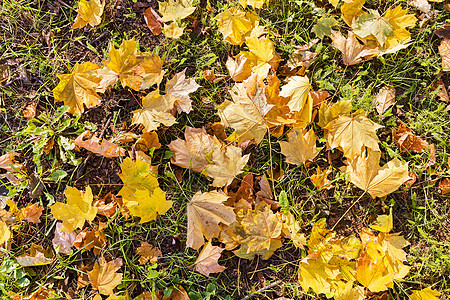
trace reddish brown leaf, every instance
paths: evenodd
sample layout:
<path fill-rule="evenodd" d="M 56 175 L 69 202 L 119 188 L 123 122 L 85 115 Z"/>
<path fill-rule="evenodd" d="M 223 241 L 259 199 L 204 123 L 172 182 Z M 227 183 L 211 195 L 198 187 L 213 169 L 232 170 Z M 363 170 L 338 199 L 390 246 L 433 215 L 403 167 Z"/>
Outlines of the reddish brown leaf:
<path fill-rule="evenodd" d="M 450 194 L 450 178 L 443 178 L 439 181 L 438 186 L 440 190 L 442 195 L 445 195 Z"/>
<path fill-rule="evenodd" d="M 101 232 L 95 229 L 91 230 L 91 229 L 86 228 L 77 235 L 75 240 L 73 244 L 77 249 L 83 248 L 87 250 L 93 249 L 93 252 L 96 256 L 100 254 L 100 250 L 105 247 L 107 243 L 105 235 Z"/>
<path fill-rule="evenodd" d="M 139 262 L 141 265 L 146 263 L 149 262 L 152 264 L 156 263 L 158 260 L 158 256 L 159 258 L 162 254 L 160 250 L 158 248 L 151 245 L 146 242 L 141 242 L 141 246 L 136 249 L 136 254 L 140 255 Z"/>
<path fill-rule="evenodd" d="M 162 26 L 164 23 L 161 18 L 153 9 L 153 8 L 150 7 L 144 11 L 144 17 L 147 25 L 150 29 L 153 35 L 157 35 L 161 34 L 162 30 Z"/>
<path fill-rule="evenodd" d="M 125 150 L 119 147 L 119 146 L 104 139 L 100 139 L 96 137 L 92 137 L 88 139 L 84 140 L 85 137 L 91 133 L 89 131 L 85 131 L 79 136 L 74 140 L 75 144 L 80 147 L 84 148 L 94 153 L 99 154 L 106 157 L 117 157 L 125 155 Z"/>
<path fill-rule="evenodd" d="M 36 116 L 36 105 L 37 104 L 33 103 L 29 105 L 28 105 L 23 112 L 23 116 L 29 121 L 34 117 Z"/>
<path fill-rule="evenodd" d="M 22 208 L 22 212 L 24 216 L 24 220 L 25 220 L 32 223 L 39 223 L 40 221 L 40 216 L 41 216 L 44 209 L 39 203 L 35 203 L 33 204 L 29 204 L 26 208 Z"/>
<path fill-rule="evenodd" d="M 393 129 L 392 131 L 393 139 L 399 148 L 401 152 L 411 151 L 422 152 L 430 146 L 427 142 L 420 138 L 419 136 L 415 135 L 413 131 L 403 123 L 400 123 L 398 130 Z"/>

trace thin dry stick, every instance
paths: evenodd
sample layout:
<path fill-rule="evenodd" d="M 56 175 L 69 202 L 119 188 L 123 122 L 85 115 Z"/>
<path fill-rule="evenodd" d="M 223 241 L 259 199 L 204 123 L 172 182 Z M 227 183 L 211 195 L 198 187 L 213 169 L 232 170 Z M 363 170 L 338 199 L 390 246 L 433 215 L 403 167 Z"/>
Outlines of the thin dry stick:
<path fill-rule="evenodd" d="M 366 193 L 366 191 L 364 191 L 364 193 L 354 202 L 340 218 L 333 226 L 331 230 L 333 231 L 335 228 L 339 223 L 346 215 L 359 201 Z"/>
<path fill-rule="evenodd" d="M 277 281 L 254 292 L 248 295 L 241 299 L 242 300 L 247 300 L 256 295 L 256 294 L 272 288 L 282 283 L 282 280 L 277 280 Z"/>

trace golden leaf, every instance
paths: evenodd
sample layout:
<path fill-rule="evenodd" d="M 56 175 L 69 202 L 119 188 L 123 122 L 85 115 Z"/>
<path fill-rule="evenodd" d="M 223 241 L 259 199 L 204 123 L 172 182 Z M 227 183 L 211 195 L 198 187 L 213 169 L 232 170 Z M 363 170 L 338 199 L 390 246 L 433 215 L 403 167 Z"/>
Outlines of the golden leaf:
<path fill-rule="evenodd" d="M 386 233 L 390 232 L 393 228 L 393 224 L 392 207 L 390 210 L 390 214 L 388 215 L 379 215 L 375 223 L 369 226 L 371 229 Z"/>
<path fill-rule="evenodd" d="M 98 291 L 101 295 L 109 295 L 113 294 L 114 288 L 122 282 L 123 274 L 121 273 L 117 273 L 117 270 L 121 268 L 122 264 L 122 259 L 118 258 L 114 260 L 107 262 L 102 256 L 96 263 L 91 271 L 87 271 L 88 277 L 93 289 Z"/>
<path fill-rule="evenodd" d="M 393 29 L 393 37 L 388 37 L 386 42 L 385 49 L 392 49 L 400 44 L 404 44 L 410 41 L 411 33 L 406 30 L 407 27 L 414 27 L 417 20 L 413 14 L 407 14 L 407 10 L 405 10 L 399 5 L 394 8 L 390 8 L 384 13 L 384 18 L 388 20 Z"/>
<path fill-rule="evenodd" d="M 379 140 L 376 131 L 384 126 L 375 123 L 360 113 L 359 115 L 350 117 L 342 115 L 333 120 L 324 128 L 328 130 L 327 136 L 327 145 L 329 149 L 337 148 L 343 152 L 344 156 L 350 160 L 352 160 L 361 155 L 364 147 L 367 147 L 375 151 L 380 151 L 378 144 Z"/>
<path fill-rule="evenodd" d="M 351 100 L 342 100 L 335 103 L 335 104 L 330 107 L 325 103 L 322 103 L 319 110 L 319 120 L 318 125 L 322 127 L 322 128 L 327 126 L 327 124 L 341 115 L 348 116 L 351 114 L 352 110 L 352 105 Z"/>
<path fill-rule="evenodd" d="M 287 105 L 291 111 L 302 111 L 308 99 L 308 95 L 311 88 L 308 77 L 306 76 L 296 76 L 288 78 L 288 83 L 281 88 L 281 92 L 278 94 L 282 97 L 289 97 L 290 99 Z"/>
<path fill-rule="evenodd" d="M 118 195 L 122 196 L 124 204 L 129 210 L 132 216 L 140 217 L 140 223 L 144 223 L 156 219 L 158 214 L 163 214 L 171 208 L 173 202 L 165 200 L 165 192 L 158 187 L 158 182 L 154 174 L 151 173 L 149 164 L 138 159 L 134 163 L 128 156 L 123 162 L 121 166 L 122 173 L 119 176 L 124 184 Z"/>
<path fill-rule="evenodd" d="M 197 192 L 192 199 L 187 205 L 187 215 L 188 219 L 187 224 L 187 237 L 186 246 L 198 250 L 204 243 L 204 236 L 209 240 L 218 237 L 221 230 L 218 225 L 220 223 L 228 225 L 236 221 L 236 217 L 232 207 L 228 207 L 223 204 L 229 197 L 218 192 L 213 191 L 205 193 Z"/>
<path fill-rule="evenodd" d="M 210 273 L 218 273 L 223 271 L 227 268 L 218 264 L 218 260 L 220 257 L 221 253 L 224 249 L 217 246 L 212 246 L 211 241 L 208 241 L 204 246 L 197 259 L 195 263 L 196 265 L 195 270 L 200 273 L 208 277 Z"/>
<path fill-rule="evenodd" d="M 295 247 L 302 249 L 307 245 L 305 234 L 299 232 L 301 228 L 299 222 L 297 221 L 292 213 L 289 212 L 285 214 L 281 214 L 281 218 L 283 221 L 283 235 L 288 238 L 291 239 Z"/>
<path fill-rule="evenodd" d="M 430 288 L 426 288 L 419 291 L 420 290 L 413 290 L 413 293 L 409 296 L 409 300 L 439 300 L 438 296 L 440 296 L 440 293 Z"/>
<path fill-rule="evenodd" d="M 379 166 L 381 152 L 377 152 L 370 149 L 363 152 L 363 154 L 347 164 L 345 171 L 349 173 L 350 181 L 358 187 L 367 192 L 374 198 L 377 197 L 383 197 L 395 191 L 406 181 L 410 178 L 408 174 L 408 162 L 403 162 L 395 158 L 382 167 Z"/>
<path fill-rule="evenodd" d="M 253 13 L 249 12 L 245 12 L 241 10 L 237 6 L 230 8 L 215 16 L 215 18 L 218 22 L 219 30 L 224 36 L 224 40 L 234 45 L 241 45 L 250 34 L 254 28 L 258 27 L 259 21 L 259 17 Z"/>
<path fill-rule="evenodd" d="M 262 8 L 266 0 L 239 0 L 239 2 L 243 7 L 247 7 L 248 4 L 254 8 Z"/>
<path fill-rule="evenodd" d="M 226 63 L 226 66 L 229 72 L 232 79 L 236 82 L 240 82 L 248 78 L 251 74 L 251 64 L 250 64 L 245 56 L 238 56 L 236 60 L 235 61 L 232 57 L 228 57 L 228 59 Z"/>
<path fill-rule="evenodd" d="M 286 161 L 287 163 L 299 165 L 304 164 L 308 161 L 313 161 L 318 154 L 322 148 L 316 147 L 317 138 L 311 128 L 308 132 L 306 129 L 302 130 L 298 129 L 292 129 L 288 134 L 288 141 L 280 141 L 281 153 L 286 156 Z"/>
<path fill-rule="evenodd" d="M 12 235 L 11 236 L 11 232 L 8 227 L 8 226 L 4 221 L 0 219 L 0 245 L 2 245 L 7 242 L 8 242 Z"/>
<path fill-rule="evenodd" d="M 158 260 L 158 256 L 159 258 L 162 254 L 162 253 L 158 248 L 153 246 L 146 242 L 141 242 L 141 246 L 136 249 L 136 254 L 140 256 L 139 260 L 139 264 L 142 265 L 148 262 L 152 264 L 155 264 Z"/>
<path fill-rule="evenodd" d="M 276 70 L 280 61 L 281 61 L 281 57 L 276 53 L 274 45 L 272 41 L 269 38 L 259 39 L 256 37 L 250 37 L 246 38 L 245 42 L 248 47 L 249 51 L 241 52 L 237 58 L 241 55 L 247 58 L 252 67 L 252 72 L 256 73 L 260 79 L 265 79 L 271 69 Z"/>
<path fill-rule="evenodd" d="M 88 185 L 86 188 L 86 192 L 82 192 L 73 187 L 67 187 L 65 193 L 68 202 L 65 204 L 58 202 L 49 207 L 55 219 L 62 220 L 63 224 L 60 231 L 67 232 L 71 232 L 78 228 L 82 228 L 86 220 L 87 221 L 93 221 L 97 213 L 97 208 L 92 206 L 93 198 L 91 189 Z"/>
<path fill-rule="evenodd" d="M 165 73 L 163 69 L 163 62 L 158 55 L 151 52 L 145 52 L 138 55 L 142 57 L 142 61 L 140 65 L 141 70 L 143 79 L 140 89 L 143 90 L 149 88 L 154 85 L 159 85 L 161 82 Z"/>
<path fill-rule="evenodd" d="M 100 0 L 80 0 L 77 11 L 78 14 L 72 26 L 72 29 L 78 28 L 82 28 L 89 24 L 92 26 L 100 25 L 101 21 L 101 17 L 103 13 L 105 2 Z"/>
<path fill-rule="evenodd" d="M 330 167 L 322 171 L 320 167 L 317 167 L 316 172 L 316 174 L 311 175 L 310 178 L 311 182 L 319 189 L 325 188 L 326 189 L 331 189 L 332 187 L 333 186 L 329 185 L 330 181 L 327 177 L 332 171 L 332 168 Z"/>
<path fill-rule="evenodd" d="M 70 74 L 59 74 L 57 75 L 60 81 L 53 91 L 55 102 L 63 101 L 65 105 L 69 106 L 69 113 L 76 114 L 84 112 L 83 103 L 88 108 L 92 107 L 98 104 L 101 99 L 101 97 L 97 94 L 96 89 L 101 80 L 96 74 L 96 70 L 100 68 L 98 65 L 88 62 L 81 64 L 81 65 L 77 63 Z"/>
<path fill-rule="evenodd" d="M 365 2 L 365 0 L 344 0 L 344 4 L 341 7 L 341 9 L 342 17 L 347 24 L 351 27 L 352 27 L 354 19 L 359 15 L 364 13 L 362 9 L 363 6 Z"/>
<path fill-rule="evenodd" d="M 195 11 L 196 7 L 192 6 L 193 0 L 170 0 L 167 2 L 162 2 L 158 1 L 159 5 L 159 11 L 162 16 L 162 21 L 165 22 L 175 21 L 178 19 L 183 19 L 189 16 Z"/>
<path fill-rule="evenodd" d="M 183 34 L 185 27 L 180 27 L 176 21 L 172 22 L 169 25 L 165 24 L 164 27 L 164 35 L 169 38 L 176 39 L 180 38 Z"/>

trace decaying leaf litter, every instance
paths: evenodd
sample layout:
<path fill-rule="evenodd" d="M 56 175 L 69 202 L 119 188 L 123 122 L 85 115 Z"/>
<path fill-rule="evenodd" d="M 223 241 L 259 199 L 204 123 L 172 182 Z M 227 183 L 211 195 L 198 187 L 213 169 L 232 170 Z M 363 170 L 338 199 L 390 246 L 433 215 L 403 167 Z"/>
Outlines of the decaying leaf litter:
<path fill-rule="evenodd" d="M 54 118 L 34 102 L 22 109 L 27 120 L 17 131 L 29 144 L 9 145 L 0 160 L 10 192 L 3 203 L 0 240 L 5 248 L 2 264 L 7 273 L 17 269 L 23 274 L 3 291 L 14 298 L 27 297 L 31 299 L 92 297 L 96 299 L 109 298 L 199 298 L 214 294 L 219 282 L 231 282 L 236 286 L 220 291 L 219 298 L 240 298 L 242 283 L 246 281 L 247 294 L 252 286 L 274 297 L 306 297 L 305 293 L 320 294 L 337 299 L 363 299 L 391 292 L 397 298 L 446 297 L 446 290 L 410 274 L 415 259 L 407 261 L 408 232 L 396 233 L 392 211 L 416 197 L 408 194 L 416 184 L 430 185 L 443 195 L 447 193 L 448 157 L 439 153 L 448 146 L 445 142 L 435 149 L 436 136 L 423 139 L 404 123 L 405 107 L 396 102 L 396 89 L 388 83 L 375 90 L 370 110 L 359 108 L 357 99 L 346 99 L 344 93 L 317 80 L 315 44 L 337 48 L 334 66 L 345 66 L 343 73 L 352 66 L 383 62 L 391 56 L 401 58 L 411 47 L 413 26 L 425 28 L 436 16 L 414 14 L 414 7 L 426 14 L 427 4 L 417 2 L 388 5 L 382 10 L 362 1 L 322 4 L 323 16 L 311 21 L 312 31 L 320 40 L 303 39 L 304 45 L 294 45 L 292 56 L 277 47 L 273 40 L 281 37 L 270 26 L 272 4 L 284 6 L 276 1 L 241 1 L 230 6 L 205 7 L 210 14 L 207 25 L 202 20 L 202 3 L 170 0 L 153 7 L 136 5 L 132 8 L 155 35 L 165 36 L 149 47 L 132 36 L 116 39 L 98 49 L 94 63 L 85 57 L 70 62 L 65 71 L 55 75 L 47 107 L 65 105 Z M 198 70 L 188 63 L 174 67 L 177 58 L 166 61 L 168 52 L 181 36 L 208 40 L 214 36 L 223 40 L 221 44 L 237 47 L 223 52 L 215 67 Z M 67 20 L 72 27 L 94 32 L 123 9 L 122 4 L 80 0 L 77 6 L 77 16 Z M 446 102 L 447 79 L 446 25 L 437 34 L 441 40 L 436 56 L 440 69 L 431 80 L 441 83 L 427 92 Z M 40 228 L 53 236 L 53 240 L 24 242 L 24 233 Z M 92 123 L 86 120 L 103 106 L 105 111 L 119 106 L 121 112 Z M 125 255 L 120 237 L 126 227 L 141 231 L 132 240 Z M 280 277 L 288 278 L 289 290 L 264 291 L 264 286 Z M 257 261 L 251 275 L 241 282 L 241 260 Z M 133 263 L 147 265 L 146 283 L 135 284 L 133 279 L 139 272 Z M 101 179 L 88 160 L 97 160 L 97 169 L 108 163 L 111 178 Z M 297 176 L 304 177 L 311 188 L 302 191 L 287 184 Z M 35 273 L 51 270 L 59 279 L 37 283 Z M 206 290 L 191 283 L 192 275 L 214 280 Z M 185 269 L 180 273 L 174 271 L 170 256 L 175 250 Z M 76 260 L 71 273 L 58 265 L 65 256 Z M 215 84 L 224 86 L 219 100 L 206 96 Z M 352 218 L 351 213 L 362 204 L 367 208 L 364 219 Z M 425 153 L 427 160 L 421 163 L 406 158 L 413 153 Z M 177 224 L 167 234 L 162 228 L 174 218 Z M 288 256 L 295 270 L 282 273 Z M 281 266 L 281 271 L 258 270 L 259 260 L 269 269 Z M 328 210 L 316 206 L 324 197 L 329 199 Z M 340 205 L 343 209 L 333 219 L 329 210 Z M 6 62 L 3 74 L 9 84 L 10 63 Z M 198 118 L 197 113 L 209 109 L 209 119 Z M 120 103 L 120 95 L 131 98 L 125 108 Z M 351 187 L 351 193 L 342 195 L 339 185 Z M 75 285 L 64 282 L 65 275 L 76 278 Z M 402 285 L 412 292 L 395 288 L 394 282 L 403 281 Z M 116 92 L 119 100 L 106 100 Z M 427 170 L 416 175 L 414 168 Z M 171 276 L 168 281 L 162 279 L 168 272 Z M 396 150 L 386 145 L 391 140 Z M 447 9 L 438 2 L 441 12 Z"/>

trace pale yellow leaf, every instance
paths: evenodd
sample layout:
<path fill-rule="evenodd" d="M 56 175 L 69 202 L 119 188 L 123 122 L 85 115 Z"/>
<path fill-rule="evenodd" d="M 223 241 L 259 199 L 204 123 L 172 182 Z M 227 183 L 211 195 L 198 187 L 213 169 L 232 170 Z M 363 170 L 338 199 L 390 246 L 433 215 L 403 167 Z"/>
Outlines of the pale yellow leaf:
<path fill-rule="evenodd" d="M 450 39 L 443 39 L 440 44 L 438 49 L 442 59 L 442 69 L 445 73 L 446 72 L 450 71 Z"/>
<path fill-rule="evenodd" d="M 162 16 L 162 21 L 165 22 L 175 21 L 178 19 L 183 19 L 189 16 L 195 11 L 196 7 L 192 6 L 193 0 L 168 0 L 168 2 L 162 1 L 163 2 L 158 1 L 159 5 L 159 12 Z"/>
<path fill-rule="evenodd" d="M 372 46 L 368 46 L 360 44 L 358 40 L 356 39 L 355 34 L 351 31 L 348 32 L 348 38 L 345 38 L 340 32 L 332 30 L 330 38 L 332 39 L 332 45 L 342 53 L 342 58 L 345 65 L 354 65 L 374 57 L 380 53 L 379 49 Z"/>
<path fill-rule="evenodd" d="M 180 38 L 183 34 L 185 27 L 180 27 L 176 21 L 172 22 L 169 25 L 165 24 L 164 25 L 164 35 L 169 38 L 176 39 Z"/>
<path fill-rule="evenodd" d="M 378 114 L 382 114 L 384 112 L 391 106 L 395 104 L 395 93 L 396 91 L 394 87 L 384 86 L 380 89 L 380 90 L 375 99 L 374 98 L 374 103 L 376 107 Z"/>
<path fill-rule="evenodd" d="M 288 141 L 280 141 L 281 153 L 286 156 L 286 162 L 289 163 L 299 165 L 304 164 L 308 161 L 313 161 L 318 154 L 322 148 L 316 147 L 317 138 L 313 130 L 311 128 L 308 132 L 307 130 L 293 129 L 288 134 Z"/>
<path fill-rule="evenodd" d="M 201 86 L 197 84 L 195 80 L 191 78 L 187 79 L 185 75 L 186 69 L 174 75 L 174 77 L 167 82 L 165 90 L 166 95 L 164 96 L 169 98 L 171 103 L 173 101 L 179 113 L 183 112 L 188 113 L 192 110 L 192 101 L 189 96 L 189 94 L 194 92 Z"/>
<path fill-rule="evenodd" d="M 393 228 L 393 224 L 392 207 L 390 210 L 390 214 L 388 215 L 379 215 L 377 218 L 376 222 L 371 225 L 370 226 L 371 229 L 386 233 L 390 232 Z"/>
<path fill-rule="evenodd" d="M 218 273 L 223 271 L 227 268 L 218 264 L 218 260 L 220 257 L 221 253 L 224 249 L 217 246 L 212 246 L 211 241 L 208 241 L 200 253 L 195 263 L 196 265 L 195 270 L 200 273 L 208 277 L 210 273 Z"/>
<path fill-rule="evenodd" d="M 308 94 L 311 88 L 309 80 L 307 76 L 295 76 L 289 78 L 287 84 L 282 87 L 279 95 L 282 97 L 289 97 L 290 99 L 287 105 L 291 111 L 301 111 L 304 107 L 308 98 Z"/>

